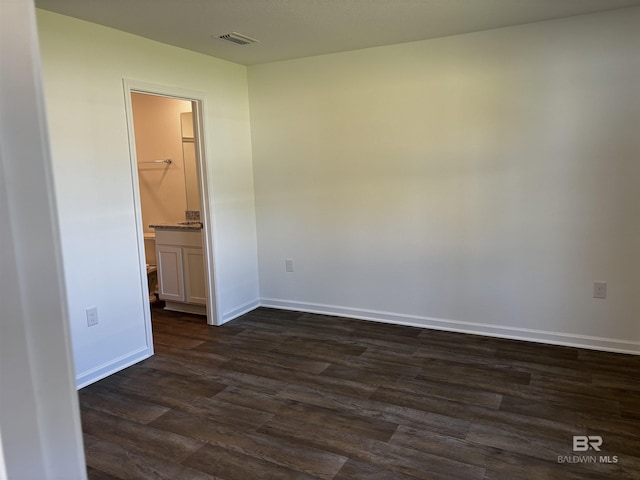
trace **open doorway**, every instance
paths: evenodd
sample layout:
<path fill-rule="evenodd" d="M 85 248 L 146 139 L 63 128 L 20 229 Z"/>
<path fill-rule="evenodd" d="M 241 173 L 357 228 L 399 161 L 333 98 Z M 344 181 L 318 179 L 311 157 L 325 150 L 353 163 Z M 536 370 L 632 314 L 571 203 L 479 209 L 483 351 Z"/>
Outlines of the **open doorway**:
<path fill-rule="evenodd" d="M 125 81 L 125 93 L 136 212 L 141 281 L 145 295 L 149 344 L 152 345 L 150 303 L 157 299 L 170 310 L 201 315 L 208 324 L 217 324 L 217 315 L 213 261 L 204 155 L 206 150 L 202 136 L 203 118 L 203 99 L 174 92 L 162 87 L 137 86 L 135 82 Z"/>

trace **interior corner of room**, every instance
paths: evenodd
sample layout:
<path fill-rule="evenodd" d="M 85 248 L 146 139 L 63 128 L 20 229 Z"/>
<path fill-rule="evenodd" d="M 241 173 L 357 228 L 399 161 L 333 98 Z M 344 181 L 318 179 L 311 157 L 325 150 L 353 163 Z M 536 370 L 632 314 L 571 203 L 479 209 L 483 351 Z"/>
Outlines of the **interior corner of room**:
<path fill-rule="evenodd" d="M 140 281 L 133 188 L 122 78 L 202 92 L 209 208 L 202 222 L 209 223 L 219 325 L 260 305 L 599 349 L 639 353 L 639 228 L 637 218 L 638 141 L 633 129 L 640 109 L 636 86 L 640 8 L 629 8 L 441 38 L 250 66 L 235 64 L 47 11 L 38 11 L 44 78 L 77 376 L 88 382 L 137 360 L 148 343 Z M 180 221 L 189 207 L 188 174 L 172 179 L 180 164 L 180 153 L 138 152 L 138 161 L 172 160 L 172 164 L 154 163 L 138 167 L 145 239 L 152 240 L 147 224 Z M 88 329 L 85 309 L 96 305 L 101 323 Z M 154 182 L 181 191 L 177 196 L 145 190 Z M 593 282 L 607 282 L 606 299 L 592 298 Z"/>

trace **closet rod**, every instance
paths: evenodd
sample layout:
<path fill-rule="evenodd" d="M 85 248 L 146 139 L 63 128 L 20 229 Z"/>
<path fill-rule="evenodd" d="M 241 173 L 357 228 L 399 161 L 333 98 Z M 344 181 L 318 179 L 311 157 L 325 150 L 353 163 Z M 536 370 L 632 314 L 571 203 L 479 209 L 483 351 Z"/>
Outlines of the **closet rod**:
<path fill-rule="evenodd" d="M 155 160 L 142 162 L 138 162 L 138 164 L 153 164 L 164 163 L 169 165 L 173 162 L 172 161 L 171 159 L 158 159 L 160 160 Z"/>

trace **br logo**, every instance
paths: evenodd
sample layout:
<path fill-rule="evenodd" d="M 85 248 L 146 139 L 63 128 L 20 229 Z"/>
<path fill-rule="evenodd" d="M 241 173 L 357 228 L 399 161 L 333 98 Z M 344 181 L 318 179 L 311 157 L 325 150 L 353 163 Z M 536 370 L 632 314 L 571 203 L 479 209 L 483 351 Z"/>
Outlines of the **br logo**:
<path fill-rule="evenodd" d="M 596 451 L 600 451 L 600 447 L 603 442 L 602 436 L 573 436 L 573 452 L 583 452 L 592 449 Z"/>

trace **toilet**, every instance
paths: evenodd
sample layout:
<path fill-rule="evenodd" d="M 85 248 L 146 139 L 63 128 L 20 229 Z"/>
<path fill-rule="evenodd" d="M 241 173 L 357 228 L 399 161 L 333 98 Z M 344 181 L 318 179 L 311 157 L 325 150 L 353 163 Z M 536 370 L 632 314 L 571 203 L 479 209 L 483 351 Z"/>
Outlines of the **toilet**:
<path fill-rule="evenodd" d="M 144 233 L 144 244 L 149 291 L 149 301 L 152 303 L 158 300 L 157 294 L 158 290 L 157 273 L 156 251 L 155 246 L 155 233 Z"/>
<path fill-rule="evenodd" d="M 154 231 L 149 233 L 144 233 L 144 245 L 146 261 L 147 265 L 156 266 L 157 264 L 156 258 L 155 241 L 155 235 Z"/>

